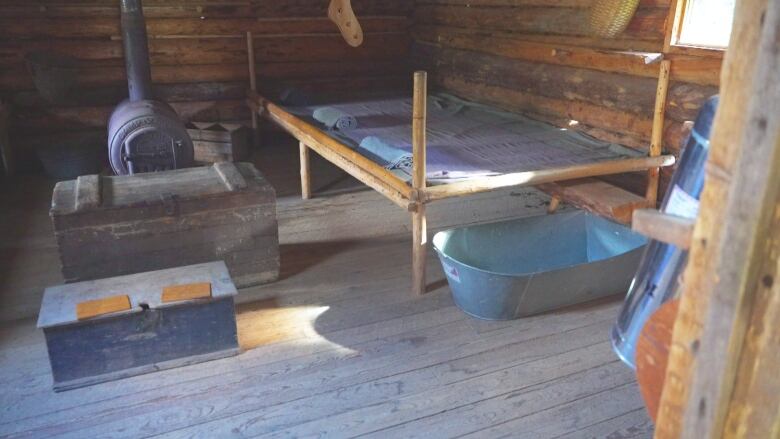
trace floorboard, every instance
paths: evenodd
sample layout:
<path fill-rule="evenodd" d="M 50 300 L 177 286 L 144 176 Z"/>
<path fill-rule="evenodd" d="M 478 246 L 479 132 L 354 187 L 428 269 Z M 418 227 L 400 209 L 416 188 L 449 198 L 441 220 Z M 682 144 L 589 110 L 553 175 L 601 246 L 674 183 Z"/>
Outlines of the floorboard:
<path fill-rule="evenodd" d="M 552 438 L 566 434 L 572 433 L 587 427 L 594 423 L 614 418 L 614 414 L 627 410 L 638 410 L 642 405 L 636 383 L 630 382 L 615 385 L 595 392 L 586 396 L 576 398 L 558 406 L 526 415 L 522 415 L 514 419 L 458 437 L 469 438 Z"/>
<path fill-rule="evenodd" d="M 0 321 L 0 437 L 126 438 L 305 437 L 590 437 L 651 437 L 653 428 L 645 414 L 632 372 L 617 361 L 609 346 L 608 333 L 620 303 L 614 298 L 509 322 L 480 321 L 467 316 L 455 307 L 434 252 L 429 252 L 429 293 L 419 298 L 410 293 L 409 215 L 371 191 L 361 190 L 355 181 L 315 157 L 314 200 L 298 199 L 297 144 L 263 149 L 254 159 L 278 190 L 282 271 L 279 282 L 240 291 L 237 322 L 242 353 L 234 357 L 54 394 L 45 344 L 33 318 L 44 286 L 60 282 L 58 261 L 46 211 L 52 183 L 33 176 L 4 183 L 0 203 L 16 206 L 0 213 L 0 231 L 14 235 L 0 245 L 0 281 Z M 532 189 L 502 191 L 440 203 L 430 210 L 432 229 L 543 213 L 548 198 Z"/>

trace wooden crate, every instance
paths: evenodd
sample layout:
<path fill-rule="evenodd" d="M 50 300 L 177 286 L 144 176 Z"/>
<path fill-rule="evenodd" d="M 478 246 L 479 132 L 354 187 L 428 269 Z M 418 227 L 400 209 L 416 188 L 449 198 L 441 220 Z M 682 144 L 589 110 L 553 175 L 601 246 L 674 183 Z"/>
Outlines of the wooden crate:
<path fill-rule="evenodd" d="M 215 123 L 205 122 L 190 122 L 187 126 L 187 131 L 193 141 L 195 161 L 200 163 L 235 162 L 246 160 L 249 155 L 249 147 L 251 139 L 251 129 L 238 124 Z"/>
<path fill-rule="evenodd" d="M 156 371 L 234 355 L 239 352 L 233 297 L 238 293 L 222 261 L 50 287 L 45 290 L 38 322 L 45 335 L 53 377 L 54 391 L 61 391 Z M 211 293 L 201 298 L 163 301 L 163 291 L 172 286 L 183 287 L 195 283 L 208 284 Z M 85 308 L 97 309 L 102 307 L 103 311 L 86 318 L 82 312 Z"/>
<path fill-rule="evenodd" d="M 273 281 L 278 277 L 279 267 L 278 236 L 275 190 L 251 164 L 224 162 L 210 166 L 128 176 L 82 176 L 75 180 L 58 183 L 54 190 L 50 213 L 58 246 L 63 275 L 67 282 L 96 279 L 218 260 L 224 260 L 236 285 L 242 287 Z"/>

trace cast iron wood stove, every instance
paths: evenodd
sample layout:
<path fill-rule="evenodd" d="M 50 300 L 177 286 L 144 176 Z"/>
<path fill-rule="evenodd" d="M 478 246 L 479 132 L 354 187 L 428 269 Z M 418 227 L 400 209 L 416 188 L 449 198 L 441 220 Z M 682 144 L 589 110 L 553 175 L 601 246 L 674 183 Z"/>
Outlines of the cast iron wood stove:
<path fill-rule="evenodd" d="M 121 25 L 129 93 L 129 98 L 121 102 L 112 113 L 108 125 L 109 159 L 114 172 L 119 175 L 168 170 L 193 166 L 194 162 L 193 144 L 182 122 L 173 108 L 166 103 L 155 99 L 152 85 L 146 29 L 141 0 L 121 0 Z"/>

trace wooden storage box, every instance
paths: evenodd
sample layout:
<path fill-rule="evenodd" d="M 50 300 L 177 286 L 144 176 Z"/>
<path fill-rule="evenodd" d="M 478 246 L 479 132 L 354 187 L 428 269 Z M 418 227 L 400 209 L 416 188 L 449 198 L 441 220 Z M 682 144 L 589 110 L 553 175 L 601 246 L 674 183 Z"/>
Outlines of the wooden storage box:
<path fill-rule="evenodd" d="M 43 330 L 47 344 L 55 391 L 66 390 L 141 374 L 234 355 L 239 352 L 234 307 L 234 297 L 237 292 L 222 261 L 50 287 L 45 290 L 37 326 Z M 210 283 L 210 295 L 198 299 L 163 301 L 162 292 L 166 287 L 187 285 L 195 283 Z M 115 312 L 78 319 L 86 304 L 94 309 L 116 301 L 128 303 L 126 308 L 114 307 Z"/>
<path fill-rule="evenodd" d="M 244 287 L 276 280 L 279 270 L 278 234 L 275 190 L 250 163 L 225 163 L 210 166 L 128 176 L 82 176 L 75 180 L 58 183 L 54 190 L 50 213 L 59 251 L 63 275 L 67 282 L 96 279 L 224 259 L 236 286 Z"/>
<path fill-rule="evenodd" d="M 238 124 L 232 124 L 201 122 L 190 122 L 187 126 L 187 131 L 193 141 L 195 161 L 200 163 L 233 162 L 245 160 L 249 157 L 249 148 L 251 137 L 251 129 Z"/>

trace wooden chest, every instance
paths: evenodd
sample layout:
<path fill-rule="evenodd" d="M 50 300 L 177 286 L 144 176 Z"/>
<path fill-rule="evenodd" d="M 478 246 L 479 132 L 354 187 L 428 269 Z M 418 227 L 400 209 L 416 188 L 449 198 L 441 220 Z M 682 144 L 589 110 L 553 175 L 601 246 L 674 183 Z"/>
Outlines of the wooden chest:
<path fill-rule="evenodd" d="M 58 183 L 54 190 L 50 213 L 58 246 L 63 275 L 67 282 L 96 279 L 218 260 L 224 260 L 235 283 L 239 288 L 276 280 L 279 270 L 278 234 L 275 190 L 251 164 L 224 162 L 212 166 L 126 176 L 82 176 L 75 180 Z"/>
<path fill-rule="evenodd" d="M 45 335 L 52 370 L 55 392 L 238 354 L 238 345 L 234 306 L 236 290 L 222 261 L 51 287 L 45 290 L 38 322 Z M 165 289 L 178 291 L 197 286 L 208 286 L 198 296 L 175 294 L 164 295 Z M 85 309 L 98 310 L 92 317 L 84 314 Z"/>
<path fill-rule="evenodd" d="M 195 161 L 201 163 L 213 163 L 227 161 L 233 162 L 245 160 L 249 157 L 249 147 L 251 139 L 251 129 L 238 124 L 190 122 L 187 127 L 187 131 L 193 141 Z"/>

